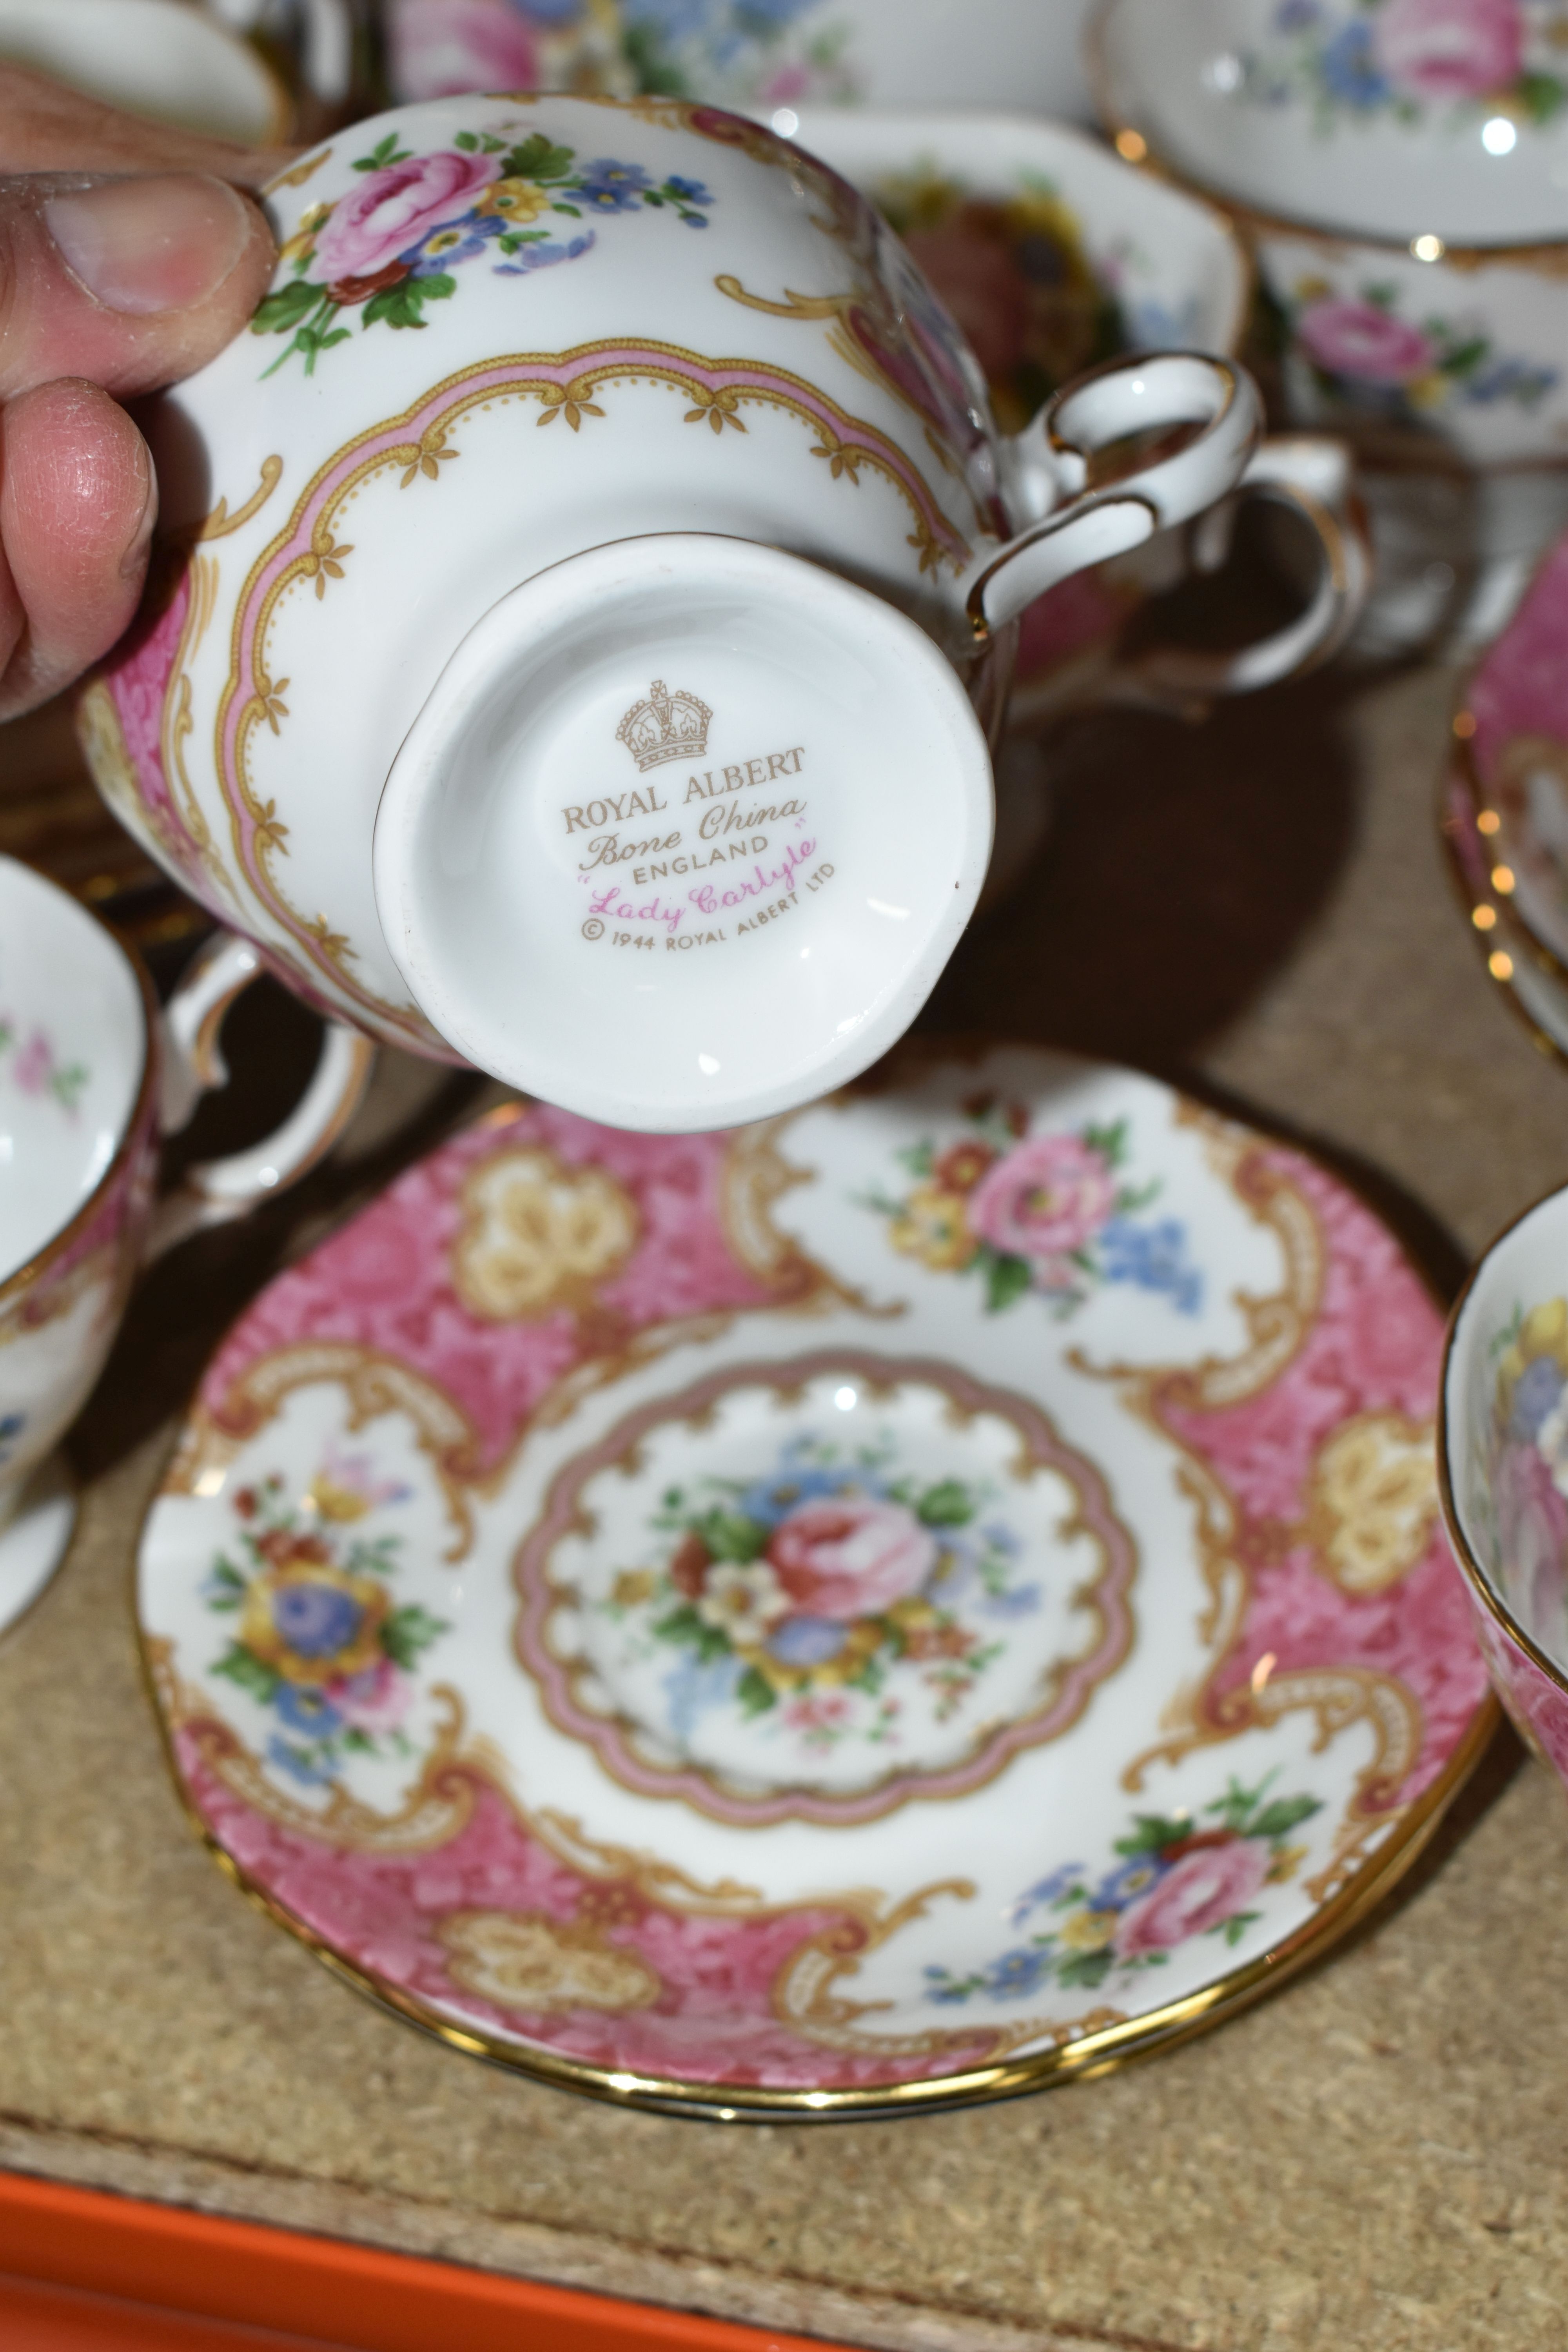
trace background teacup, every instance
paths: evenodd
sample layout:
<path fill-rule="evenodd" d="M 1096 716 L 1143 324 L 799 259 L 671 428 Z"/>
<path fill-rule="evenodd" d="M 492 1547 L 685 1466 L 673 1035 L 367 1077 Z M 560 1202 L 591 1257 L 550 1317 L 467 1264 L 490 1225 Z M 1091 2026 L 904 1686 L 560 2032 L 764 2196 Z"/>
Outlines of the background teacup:
<path fill-rule="evenodd" d="M 1498 1690 L 1526 1742 L 1568 1783 L 1568 1190 L 1554 1192 L 1525 1213 L 1483 1255 L 1453 1311 L 1445 1357 L 1439 1432 L 1440 1486 L 1449 1540 L 1468 1583 L 1480 1643 Z"/>
<path fill-rule="evenodd" d="M 1568 517 L 1568 251 L 1562 188 L 1568 178 L 1568 121 L 1553 94 L 1567 84 L 1550 41 L 1538 56 L 1531 43 L 1550 29 L 1507 0 L 1100 0 L 1087 37 L 1099 109 L 1121 153 L 1224 201 L 1256 258 L 1263 303 L 1259 344 L 1278 371 L 1280 398 L 1291 423 L 1345 434 L 1358 450 L 1377 552 L 1378 583 L 1359 646 L 1381 656 L 1445 635 L 1458 643 L 1482 643 L 1506 618 L 1542 548 Z M 1281 41 L 1298 56 L 1299 72 L 1259 63 Z"/>
<path fill-rule="evenodd" d="M 293 109 L 287 90 L 258 53 L 191 0 L 0 0 L 0 60 L 24 65 L 122 110 L 251 147 L 285 142 L 294 127 Z"/>
<path fill-rule="evenodd" d="M 1445 25 L 1459 45 L 1481 20 L 1523 18 L 1516 0 L 1381 0 L 1375 11 L 1333 0 L 1277 0 L 1272 11 L 1221 0 L 1101 0 L 1090 34 L 1101 110 L 1122 153 L 1151 161 L 1226 201 L 1256 253 L 1264 289 L 1277 308 L 1286 399 L 1294 420 L 1427 442 L 1479 467 L 1568 457 L 1568 241 L 1563 236 L 1568 128 L 1536 129 L 1517 89 L 1499 92 L 1485 123 L 1541 161 L 1539 202 L 1496 194 L 1486 169 L 1460 172 L 1446 141 L 1456 117 L 1426 103 L 1418 124 L 1406 125 L 1394 95 L 1323 118 L 1301 96 L 1274 106 L 1238 41 L 1215 37 L 1237 16 L 1302 25 L 1301 42 L 1318 43 L 1331 18 L 1373 39 L 1395 15 Z M 1476 156 L 1502 186 L 1514 154 L 1488 155 L 1477 134 Z"/>
<path fill-rule="evenodd" d="M 1366 237 L 1405 241 L 1424 234 L 1461 246 L 1509 246 L 1562 236 L 1568 174 L 1568 74 L 1559 8 L 1525 0 L 1102 0 L 1096 33 L 1104 100 L 1179 172 L 1249 207 Z"/>
<path fill-rule="evenodd" d="M 879 204 L 966 334 L 985 372 L 998 422 L 1016 432 L 1077 372 L 1124 351 L 1191 349 L 1235 354 L 1246 329 L 1251 275 L 1245 252 L 1221 210 L 1137 172 L 1074 129 L 1013 115 L 819 110 L 802 112 L 797 137 Z M 1254 453 L 1237 495 L 1288 509 L 1300 530 L 1289 555 L 1305 592 L 1302 609 L 1286 625 L 1240 651 L 1214 653 L 1159 645 L 1128 648 L 1129 624 L 1149 598 L 1223 561 L 1235 507 L 1078 575 L 1037 601 L 1022 617 L 1009 719 L 1026 729 L 1081 708 L 1112 703 L 1191 713 L 1215 695 L 1255 690 L 1330 657 L 1352 628 L 1366 593 L 1370 557 L 1345 449 L 1329 439 L 1279 436 Z"/>
<path fill-rule="evenodd" d="M 635 90 L 704 100 L 767 116 L 822 103 L 1004 105 L 1086 120 L 1091 109 L 1079 44 L 1088 0 L 385 0 L 389 85 L 398 100 L 416 100 L 481 89 L 522 88 Z"/>
<path fill-rule="evenodd" d="M 308 1093 L 272 1137 L 226 1160 L 197 1165 L 154 1207 L 159 1139 L 186 1124 L 202 1092 L 227 1079 L 216 1040 L 226 1008 L 262 969 L 249 945 L 220 934 L 200 954 L 161 1016 L 146 974 L 95 917 L 30 868 L 0 856 L 0 1625 L 26 1606 L 58 1561 L 72 1524 L 69 1493 L 49 1455 L 91 1390 L 110 1349 L 137 1266 L 189 1233 L 243 1214 L 307 1173 L 336 1139 L 363 1090 L 373 1049 L 353 1032 L 331 1029 Z"/>

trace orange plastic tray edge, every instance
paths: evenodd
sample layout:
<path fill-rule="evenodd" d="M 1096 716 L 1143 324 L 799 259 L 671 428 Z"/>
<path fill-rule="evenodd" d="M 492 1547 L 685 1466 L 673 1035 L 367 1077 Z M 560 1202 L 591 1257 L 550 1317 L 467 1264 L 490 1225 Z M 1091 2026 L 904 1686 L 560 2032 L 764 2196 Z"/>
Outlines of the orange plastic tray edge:
<path fill-rule="evenodd" d="M 0 2170 L 0 2344 L 24 2347 L 27 2324 L 19 2293 L 11 2300 L 16 2333 L 7 2322 L 7 2278 L 219 2323 L 210 2340 L 216 2348 L 229 2342 L 226 2326 L 268 2328 L 369 2352 L 828 2352 L 824 2342 L 266 2226 Z"/>

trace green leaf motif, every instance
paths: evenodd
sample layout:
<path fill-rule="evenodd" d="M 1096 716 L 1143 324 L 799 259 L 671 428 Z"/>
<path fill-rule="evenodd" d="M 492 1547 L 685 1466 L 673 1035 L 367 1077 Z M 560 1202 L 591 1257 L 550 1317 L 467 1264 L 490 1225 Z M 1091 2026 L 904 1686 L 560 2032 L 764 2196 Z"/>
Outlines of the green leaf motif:
<path fill-rule="evenodd" d="M 574 152 L 571 148 L 555 144 L 542 134 L 535 133 L 527 140 L 514 146 L 505 159 L 503 176 L 519 177 L 540 183 L 558 181 L 571 173 Z"/>
<path fill-rule="evenodd" d="M 744 1716 L 752 1719 L 771 1709 L 776 1703 L 776 1695 L 772 1685 L 757 1667 L 750 1664 L 741 1677 L 736 1688 L 736 1697 Z"/>
<path fill-rule="evenodd" d="M 380 1629 L 380 1642 L 384 1654 L 394 1664 L 406 1670 L 412 1670 L 425 1648 L 450 1628 L 447 1621 L 439 1620 L 417 1604 L 407 1604 L 391 1612 Z"/>
<path fill-rule="evenodd" d="M 358 172 L 371 173 L 410 159 L 411 151 L 399 149 L 397 134 L 394 131 L 385 135 L 368 156 L 354 160 L 352 168 Z"/>
<path fill-rule="evenodd" d="M 1125 1117 L 1106 1127 L 1088 1126 L 1082 1130 L 1081 1140 L 1089 1150 L 1099 1152 L 1112 1170 L 1118 1168 L 1126 1157 L 1127 1122 Z"/>
<path fill-rule="evenodd" d="M 927 1527 L 957 1527 L 966 1525 L 974 1516 L 974 1505 L 966 1486 L 957 1479 L 948 1478 L 929 1488 L 918 1503 L 916 1516 Z"/>
<path fill-rule="evenodd" d="M 1515 92 L 1536 124 L 1541 125 L 1550 122 L 1568 101 L 1568 85 L 1553 75 L 1532 71 L 1522 74 L 1514 86 Z"/>
<path fill-rule="evenodd" d="M 660 1638 L 696 1651 L 700 1664 L 709 1664 L 731 1654 L 731 1645 L 723 1629 L 710 1624 L 701 1617 L 693 1603 L 684 1602 L 654 1623 L 653 1632 Z"/>
<path fill-rule="evenodd" d="M 1094 1988 L 1102 1983 L 1113 1965 L 1113 1955 L 1108 1950 L 1089 1953 L 1075 1953 L 1058 1960 L 1056 1971 L 1058 1982 L 1065 1987 Z"/>
<path fill-rule="evenodd" d="M 281 1679 L 276 1671 L 247 1648 L 237 1643 L 231 1643 L 224 1656 L 213 1665 L 210 1672 L 231 1681 L 265 1705 L 271 1704 Z"/>
<path fill-rule="evenodd" d="M 1113 1842 L 1113 1851 L 1130 1858 L 1146 1853 L 1157 1853 L 1190 1836 L 1194 1830 L 1190 1817 L 1170 1817 L 1139 1814 L 1134 1816 L 1134 1830 L 1128 1837 Z"/>
<path fill-rule="evenodd" d="M 713 1559 L 745 1566 L 758 1558 L 764 1548 L 768 1530 L 747 1515 L 716 1507 L 695 1522 L 694 1528 Z"/>
<path fill-rule="evenodd" d="M 1276 1801 L 1268 1805 L 1248 1823 L 1247 1834 L 1273 1842 L 1278 1841 L 1321 1809 L 1321 1801 L 1304 1795 L 1291 1799 Z"/>
<path fill-rule="evenodd" d="M 285 331 L 298 325 L 321 301 L 321 289 L 317 286 L 295 280 L 268 294 L 258 306 L 251 322 L 251 331 L 259 334 Z"/>
<path fill-rule="evenodd" d="M 982 1266 L 986 1286 L 986 1309 L 993 1314 L 1005 1310 L 1028 1291 L 1032 1284 L 1032 1269 L 1026 1260 L 1014 1254 L 997 1252 L 988 1244 L 983 1244 L 976 1260 Z"/>

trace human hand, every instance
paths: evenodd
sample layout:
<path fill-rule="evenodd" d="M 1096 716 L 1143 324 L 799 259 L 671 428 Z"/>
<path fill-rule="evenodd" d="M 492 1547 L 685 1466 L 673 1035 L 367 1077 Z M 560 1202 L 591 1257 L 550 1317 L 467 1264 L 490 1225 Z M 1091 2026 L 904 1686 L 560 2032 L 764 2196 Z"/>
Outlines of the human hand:
<path fill-rule="evenodd" d="M 110 647 L 132 617 L 142 592 L 158 503 L 151 453 L 121 403 L 199 369 L 243 328 L 266 290 L 276 256 L 263 214 L 239 189 L 259 187 L 289 160 L 284 154 L 242 150 L 120 113 L 22 68 L 0 65 L 0 719 L 19 714 L 58 692 Z"/>

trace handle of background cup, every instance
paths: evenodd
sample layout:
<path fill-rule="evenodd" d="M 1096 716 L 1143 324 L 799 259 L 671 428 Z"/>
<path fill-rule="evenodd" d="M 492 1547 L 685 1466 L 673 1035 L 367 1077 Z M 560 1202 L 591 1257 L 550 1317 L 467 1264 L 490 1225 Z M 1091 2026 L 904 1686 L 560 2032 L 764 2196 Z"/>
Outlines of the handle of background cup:
<path fill-rule="evenodd" d="M 1228 560 L 1239 503 L 1249 498 L 1263 498 L 1300 514 L 1317 540 L 1320 566 L 1310 600 L 1298 618 L 1251 646 L 1229 653 L 1157 645 L 1089 673 L 1064 691 L 1047 678 L 1036 688 L 1026 678 L 1015 690 L 1008 708 L 1011 723 L 1026 730 L 1057 719 L 1079 707 L 1137 709 L 1197 720 L 1222 697 L 1252 692 L 1322 665 L 1344 645 L 1364 609 L 1373 581 L 1373 553 L 1364 510 L 1356 491 L 1353 460 L 1346 445 L 1322 436 L 1278 436 L 1264 441 L 1250 458 L 1236 491 L 1193 524 L 1185 556 L 1193 570 L 1216 572 Z"/>
<path fill-rule="evenodd" d="M 1281 435 L 1263 442 L 1247 467 L 1234 497 L 1194 525 L 1192 551 L 1198 571 L 1217 571 L 1228 556 L 1237 510 L 1243 499 L 1263 499 L 1297 513 L 1317 538 L 1319 572 L 1310 602 L 1298 618 L 1249 646 L 1227 654 L 1177 647 L 1151 648 L 1119 670 L 1110 688 L 1110 698 L 1197 716 L 1216 698 L 1254 692 L 1327 662 L 1346 641 L 1364 608 L 1372 583 L 1373 556 L 1366 519 L 1355 488 L 1353 460 L 1346 444 L 1322 437 Z"/>
<path fill-rule="evenodd" d="M 193 1166 L 154 1213 L 144 1256 L 150 1261 L 196 1231 L 240 1217 L 308 1174 L 337 1140 L 361 1099 L 374 1066 L 376 1049 L 366 1037 L 342 1024 L 328 1023 L 311 1083 L 291 1113 L 268 1138 L 233 1155 Z M 171 1135 L 186 1126 L 204 1093 L 226 1083 L 228 1073 L 218 1045 L 222 1024 L 233 1003 L 266 969 L 258 950 L 234 934 L 219 933 L 200 950 L 179 982 L 161 1019 L 160 1131 Z"/>
<path fill-rule="evenodd" d="M 973 634 L 981 639 L 1016 617 L 1041 595 L 1072 574 L 1130 551 L 1160 530 L 1193 520 L 1226 497 L 1238 483 L 1262 436 L 1262 404 L 1250 375 L 1230 361 L 1184 352 L 1126 356 L 1108 362 L 1064 388 L 1006 448 L 1005 466 L 1015 499 L 1024 511 L 1042 517 L 994 554 L 979 561 L 961 585 Z M 1100 488 L 1090 487 L 1095 456 L 1131 435 L 1169 430 L 1184 424 L 1201 427 L 1182 447 Z"/>

